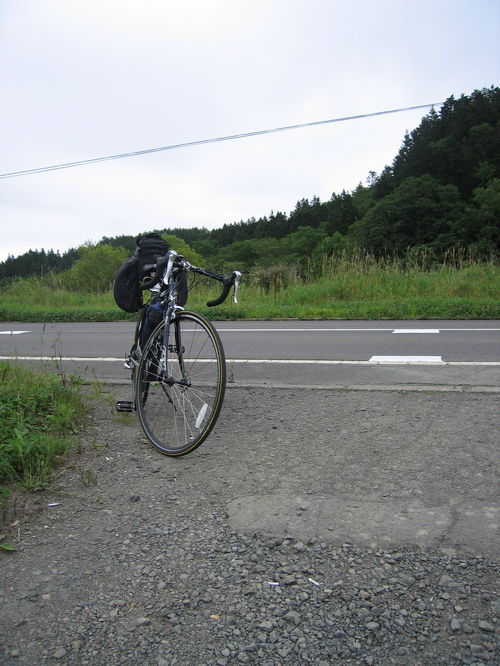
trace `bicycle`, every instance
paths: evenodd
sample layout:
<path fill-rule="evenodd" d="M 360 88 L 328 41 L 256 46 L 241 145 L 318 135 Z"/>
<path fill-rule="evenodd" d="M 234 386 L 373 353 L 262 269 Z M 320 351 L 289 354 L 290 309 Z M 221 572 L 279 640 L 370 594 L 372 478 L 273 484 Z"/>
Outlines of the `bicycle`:
<path fill-rule="evenodd" d="M 219 416 L 225 394 L 226 380 L 225 356 L 220 337 L 212 323 L 201 314 L 186 310 L 177 303 L 179 282 L 183 275 L 187 298 L 187 273 L 193 273 L 220 281 L 223 287 L 219 297 L 207 303 L 210 308 L 225 302 L 232 287 L 236 304 L 241 273 L 237 270 L 226 276 L 192 265 L 182 256 L 171 250 L 151 269 L 155 271 L 140 282 L 140 289 L 152 291 L 152 296 L 147 305 L 142 307 L 137 322 L 134 344 L 124 366 L 132 370 L 133 402 L 119 401 L 116 406 L 118 411 L 137 412 L 142 429 L 154 447 L 166 456 L 179 457 L 197 449 L 211 432 Z M 151 331 L 151 318 L 156 316 L 159 321 Z"/>

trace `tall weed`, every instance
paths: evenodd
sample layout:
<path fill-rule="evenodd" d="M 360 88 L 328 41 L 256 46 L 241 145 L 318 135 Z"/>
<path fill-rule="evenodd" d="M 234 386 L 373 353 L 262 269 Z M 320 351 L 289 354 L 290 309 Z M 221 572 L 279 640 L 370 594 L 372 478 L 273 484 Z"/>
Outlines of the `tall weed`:
<path fill-rule="evenodd" d="M 406 318 L 413 317 L 418 310 L 420 317 L 450 318 L 454 315 L 461 318 L 495 318 L 499 317 L 500 270 L 492 257 L 490 261 L 479 261 L 471 250 L 453 247 L 439 263 L 429 248 L 412 248 L 403 256 L 378 257 L 358 248 L 350 248 L 333 256 L 325 255 L 316 260 L 254 268 L 243 277 L 240 304 L 236 307 L 228 302 L 215 309 L 208 309 L 205 303 L 220 294 L 220 285 L 209 280 L 200 284 L 190 292 L 187 307 L 206 313 L 209 317 L 223 319 L 250 318 L 374 318 L 377 312 L 379 317 L 392 318 L 396 315 Z M 0 297 L 0 321 L 108 321 L 135 318 L 120 311 L 115 304 L 111 293 L 87 294 L 67 290 L 63 277 L 59 275 L 13 281 L 2 290 Z"/>

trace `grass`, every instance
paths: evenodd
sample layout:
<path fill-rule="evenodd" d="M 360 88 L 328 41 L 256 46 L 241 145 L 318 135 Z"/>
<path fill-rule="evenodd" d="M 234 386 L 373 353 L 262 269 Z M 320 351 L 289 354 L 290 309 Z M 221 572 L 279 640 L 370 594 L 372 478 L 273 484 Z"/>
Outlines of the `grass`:
<path fill-rule="evenodd" d="M 458 265 L 446 264 L 431 267 L 405 266 L 397 261 L 379 261 L 365 257 L 332 259 L 324 262 L 320 270 L 314 266 L 300 274 L 291 267 L 275 267 L 253 272 L 243 284 L 239 307 L 225 303 L 213 315 L 199 298 L 189 306 L 217 319 L 246 318 L 268 319 L 277 318 L 314 319 L 495 319 L 500 317 L 500 269 L 492 262 L 463 262 Z"/>
<path fill-rule="evenodd" d="M 0 363 L 0 492 L 4 497 L 7 493 L 6 484 L 14 482 L 29 490 L 40 490 L 49 487 L 53 477 L 55 465 L 60 462 L 69 450 L 71 440 L 70 435 L 78 430 L 86 410 L 84 400 L 75 384 L 67 381 L 63 383 L 56 375 L 36 373 L 13 363 Z"/>
<path fill-rule="evenodd" d="M 216 285 L 201 284 L 189 294 L 188 307 L 201 312 L 214 319 L 271 319 L 275 318 L 318 319 L 499 319 L 500 270 L 493 261 L 476 261 L 453 255 L 438 266 L 420 257 L 400 259 L 377 259 L 365 252 L 353 256 L 325 257 L 319 262 L 298 269 L 294 264 L 254 269 L 244 276 L 238 306 L 228 301 L 216 309 L 207 308 L 206 301 L 218 294 Z M 0 297 L 0 321 L 111 321 L 135 318 L 119 310 L 113 301 L 111 290 L 101 294 L 83 294 L 67 290 L 44 279 L 32 278 L 13 282 L 4 289 Z"/>
<path fill-rule="evenodd" d="M 111 289 L 106 293 L 89 294 L 72 291 L 60 286 L 60 281 L 53 279 L 50 275 L 43 278 L 32 278 L 20 279 L 13 281 L 2 289 L 0 296 L 0 321 L 32 321 L 39 322 L 62 321 L 114 321 L 127 317 L 115 306 L 111 293 Z"/>
<path fill-rule="evenodd" d="M 316 278 L 313 273 L 307 278 L 296 277 L 277 290 L 269 287 L 269 281 L 264 282 L 265 286 L 254 285 L 251 299 L 246 298 L 248 316 L 265 316 L 279 310 L 281 316 L 303 319 L 426 319 L 434 318 L 453 319 L 469 318 L 474 319 L 495 318 L 499 317 L 500 270 L 491 263 L 468 265 L 457 267 L 443 265 L 424 270 L 416 266 L 406 269 L 394 262 L 332 262 L 323 268 L 322 274 Z"/>

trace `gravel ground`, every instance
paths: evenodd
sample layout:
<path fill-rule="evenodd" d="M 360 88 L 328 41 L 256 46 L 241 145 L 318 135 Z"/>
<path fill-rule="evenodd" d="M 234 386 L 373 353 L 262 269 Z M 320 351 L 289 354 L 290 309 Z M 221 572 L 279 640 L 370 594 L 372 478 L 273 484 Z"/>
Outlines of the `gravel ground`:
<path fill-rule="evenodd" d="M 228 391 L 223 413 L 214 433 L 196 452 L 178 460 L 161 457 L 142 437 L 135 416 L 114 414 L 113 400 L 128 398 L 125 389 L 112 388 L 113 396 L 93 398 L 93 414 L 79 450 L 58 477 L 56 491 L 27 498 L 19 494 L 7 522 L 17 553 L 0 553 L 0 660 L 1 664 L 135 665 L 206 664 L 222 666 L 241 663 L 278 664 L 499 664 L 498 648 L 500 609 L 493 510 L 496 503 L 495 422 L 499 399 L 493 394 L 264 390 L 234 388 Z M 412 531 L 390 529 L 390 507 L 417 508 L 415 513 L 444 527 Z M 358 506 L 347 522 L 334 507 Z M 318 521 L 317 506 L 330 520 Z"/>

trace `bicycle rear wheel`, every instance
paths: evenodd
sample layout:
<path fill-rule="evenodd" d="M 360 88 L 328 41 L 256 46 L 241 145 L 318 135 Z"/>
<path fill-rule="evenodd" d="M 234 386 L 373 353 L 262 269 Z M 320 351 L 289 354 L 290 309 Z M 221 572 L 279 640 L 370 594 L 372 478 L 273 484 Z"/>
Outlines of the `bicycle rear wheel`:
<path fill-rule="evenodd" d="M 135 384 L 136 407 L 142 428 L 147 437 L 160 452 L 169 456 L 181 456 L 194 450 L 207 438 L 218 418 L 224 397 L 226 380 L 224 351 L 218 333 L 209 321 L 197 313 L 183 311 L 177 313 L 170 326 L 167 351 L 164 336 L 166 323 L 162 321 L 153 332 L 144 349 L 137 372 Z"/>

